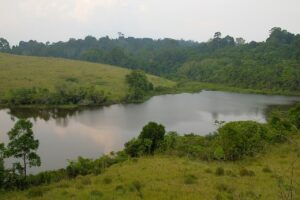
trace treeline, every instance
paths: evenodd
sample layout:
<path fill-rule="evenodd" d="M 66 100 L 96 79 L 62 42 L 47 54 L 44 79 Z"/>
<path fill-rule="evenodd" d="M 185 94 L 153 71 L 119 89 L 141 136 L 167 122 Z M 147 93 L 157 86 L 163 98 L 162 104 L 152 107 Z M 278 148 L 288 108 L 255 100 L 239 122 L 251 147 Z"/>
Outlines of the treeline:
<path fill-rule="evenodd" d="M 299 134 L 300 128 L 300 103 L 288 111 L 279 111 L 273 112 L 269 118 L 267 123 L 263 124 L 252 121 L 242 121 L 225 123 L 216 121 L 216 125 L 220 127 L 215 133 L 205 136 L 190 134 L 181 136 L 175 132 L 171 132 L 167 133 L 163 125 L 151 122 L 144 126 L 138 137 L 133 139 L 126 143 L 124 149 L 116 153 L 112 152 L 97 159 L 89 159 L 80 157 L 75 161 L 69 161 L 68 166 L 64 169 L 42 172 L 36 175 L 26 175 L 26 165 L 22 165 L 23 161 L 16 165 L 11 169 L 4 169 L 4 158 L 9 155 L 19 159 L 23 159 L 22 148 L 28 149 L 27 155 L 36 151 L 38 146 L 38 141 L 34 140 L 31 129 L 32 125 L 29 121 L 25 120 L 18 121 L 13 129 L 8 133 L 10 137 L 10 141 L 8 145 L 0 144 L 0 188 L 8 190 L 15 189 L 23 189 L 32 186 L 57 182 L 63 179 L 69 179 L 90 174 L 101 174 L 109 167 L 115 164 L 123 162 L 129 159 L 134 159 L 141 156 L 149 156 L 157 154 L 180 156 L 208 161 L 218 160 L 219 161 L 235 161 L 254 156 L 258 153 L 265 151 L 268 145 L 290 141 L 293 135 Z M 37 154 L 34 156 L 23 157 L 28 163 L 32 163 L 36 166 L 40 166 L 40 160 Z M 22 145 L 25 140 L 27 145 Z M 32 162 L 37 159 L 39 162 Z"/>
<path fill-rule="evenodd" d="M 107 36 L 98 39 L 89 35 L 83 39 L 75 39 L 71 38 L 68 42 L 43 43 L 32 40 L 27 42 L 21 41 L 18 45 L 10 47 L 8 41 L 4 39 L 0 40 L 0 51 L 21 55 L 26 55 L 58 57 L 83 60 L 94 62 L 111 64 L 133 69 L 138 69 L 158 75 L 164 75 L 169 77 L 174 76 L 178 68 L 189 59 L 195 55 L 206 52 L 212 52 L 217 49 L 227 46 L 231 46 L 236 44 L 234 38 L 227 36 L 217 41 L 213 40 L 207 43 L 200 43 L 192 41 L 176 40 L 168 38 L 155 40 L 148 38 L 144 38 L 124 37 L 124 35 L 120 34 L 119 38 L 115 39 L 110 38 Z"/>

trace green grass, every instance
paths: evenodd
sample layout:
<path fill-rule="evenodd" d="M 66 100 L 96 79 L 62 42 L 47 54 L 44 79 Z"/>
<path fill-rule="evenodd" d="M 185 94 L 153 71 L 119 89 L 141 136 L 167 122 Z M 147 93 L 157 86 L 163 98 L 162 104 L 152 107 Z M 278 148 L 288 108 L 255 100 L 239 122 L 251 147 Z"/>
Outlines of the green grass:
<path fill-rule="evenodd" d="M 294 167 L 294 189 L 295 187 L 294 199 L 300 199 L 300 151 L 296 149 L 294 145 L 286 143 L 269 147 L 266 153 L 260 154 L 254 158 L 250 158 L 237 162 L 207 162 L 176 157 L 166 156 L 143 157 L 137 160 L 130 160 L 113 166 L 102 174 L 97 176 L 92 175 L 83 177 L 79 177 L 74 180 L 65 180 L 61 182 L 49 185 L 33 188 L 23 191 L 8 192 L 0 195 L 0 199 L 14 200 L 23 199 L 41 199 L 50 200 L 54 199 L 58 200 L 69 199 L 155 199 L 198 199 L 203 200 L 236 199 L 241 199 L 280 200 L 279 194 L 282 190 L 278 186 L 278 177 L 282 177 L 285 182 L 289 183 L 290 171 L 291 162 L 296 161 Z M 299 135 L 292 139 L 299 147 L 300 141 Z M 216 174 L 217 169 L 224 169 L 224 174 Z"/>
<path fill-rule="evenodd" d="M 0 94 L 12 89 L 21 88 L 28 88 L 37 87 L 46 88 L 51 90 L 55 88 L 57 85 L 70 83 L 81 86 L 94 86 L 98 89 L 103 90 L 108 96 L 111 101 L 116 102 L 120 102 L 122 98 L 127 94 L 128 87 L 125 81 L 125 77 L 130 71 L 127 69 L 109 65 L 92 63 L 58 58 L 49 58 L 26 56 L 22 56 L 0 53 Z M 175 86 L 175 82 L 170 81 L 156 76 L 148 75 L 149 80 L 156 86 L 171 87 Z"/>

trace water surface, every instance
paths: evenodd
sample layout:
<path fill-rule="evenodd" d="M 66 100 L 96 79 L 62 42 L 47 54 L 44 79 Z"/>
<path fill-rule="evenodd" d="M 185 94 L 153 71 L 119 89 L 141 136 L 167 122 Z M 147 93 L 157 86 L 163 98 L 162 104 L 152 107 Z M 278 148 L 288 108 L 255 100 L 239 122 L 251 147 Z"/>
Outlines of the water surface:
<path fill-rule="evenodd" d="M 265 122 L 266 118 L 265 114 L 267 109 L 271 106 L 278 105 L 288 105 L 300 100 L 299 97 L 275 96 L 248 94 L 241 94 L 225 92 L 207 91 L 194 94 L 188 94 L 164 95 L 154 97 L 142 104 L 114 105 L 106 107 L 73 111 L 57 110 L 51 110 L 45 111 L 30 109 L 18 109 L 12 110 L 6 109 L 0 110 L 0 140 L 7 142 L 7 137 L 6 133 L 12 128 L 17 118 L 30 118 L 34 125 L 33 129 L 36 136 L 40 142 L 40 146 L 38 152 L 42 159 L 42 167 L 30 170 L 36 172 L 51 169 L 57 169 L 66 166 L 67 159 L 75 159 L 80 155 L 85 157 L 94 158 L 99 157 L 101 154 L 122 149 L 125 142 L 138 135 L 143 126 L 150 121 L 155 121 L 161 123 L 166 127 L 167 131 L 176 131 L 182 134 L 187 133 L 194 133 L 204 135 L 216 130 L 214 123 L 215 120 L 231 121 L 244 120 L 254 120 L 260 122 Z"/>

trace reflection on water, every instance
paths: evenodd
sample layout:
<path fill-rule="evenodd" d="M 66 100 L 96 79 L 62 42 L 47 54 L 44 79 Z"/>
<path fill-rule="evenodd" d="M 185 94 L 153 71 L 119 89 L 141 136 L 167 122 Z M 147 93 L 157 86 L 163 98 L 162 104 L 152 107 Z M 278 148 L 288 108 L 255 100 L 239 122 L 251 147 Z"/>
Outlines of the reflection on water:
<path fill-rule="evenodd" d="M 188 133 L 207 134 L 216 130 L 214 123 L 215 120 L 231 121 L 242 120 L 255 120 L 261 122 L 265 122 L 265 112 L 270 106 L 277 105 L 288 105 L 298 100 L 298 97 L 273 96 L 249 94 L 241 94 L 222 92 L 205 91 L 197 94 L 188 94 L 166 95 L 154 97 L 142 104 L 116 105 L 105 107 L 74 110 L 68 109 L 49 109 L 45 110 L 33 109 L 6 109 L 0 110 L 0 140 L 8 141 L 6 134 L 13 126 L 16 118 L 30 118 L 34 124 L 34 131 L 37 137 L 40 141 L 39 153 L 43 160 L 43 164 L 41 168 L 32 170 L 35 172 L 38 170 L 55 169 L 66 166 L 66 159 L 75 159 L 78 155 L 94 158 L 99 156 L 104 153 L 120 150 L 126 141 L 136 136 L 144 125 L 150 121 L 155 121 L 164 124 L 168 131 L 174 130 L 183 133 Z"/>

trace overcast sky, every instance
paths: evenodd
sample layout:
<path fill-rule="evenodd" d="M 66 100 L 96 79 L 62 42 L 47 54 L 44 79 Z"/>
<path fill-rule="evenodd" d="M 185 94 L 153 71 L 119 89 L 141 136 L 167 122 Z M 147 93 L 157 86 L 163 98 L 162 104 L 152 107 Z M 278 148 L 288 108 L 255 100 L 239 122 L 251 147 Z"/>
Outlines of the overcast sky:
<path fill-rule="evenodd" d="M 206 41 L 213 36 L 213 32 L 220 31 L 224 35 L 230 35 L 236 37 L 242 36 L 248 41 L 254 40 L 261 41 L 267 38 L 269 30 L 273 27 L 278 26 L 294 33 L 300 33 L 300 0 L 0 0 L 0 37 L 6 38 L 11 44 L 15 44 L 22 40 L 26 41 L 32 39 L 40 41 L 64 41 L 70 38 L 82 38 L 88 35 L 92 35 L 98 38 L 104 36 L 117 37 L 117 32 L 122 32 L 126 36 L 160 38 L 169 38 L 202 41 Z"/>

